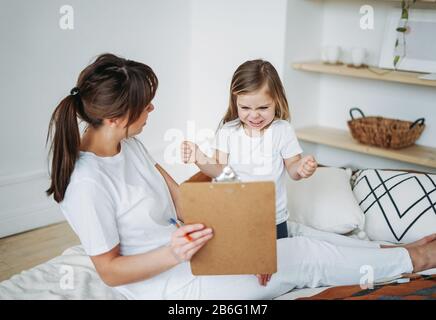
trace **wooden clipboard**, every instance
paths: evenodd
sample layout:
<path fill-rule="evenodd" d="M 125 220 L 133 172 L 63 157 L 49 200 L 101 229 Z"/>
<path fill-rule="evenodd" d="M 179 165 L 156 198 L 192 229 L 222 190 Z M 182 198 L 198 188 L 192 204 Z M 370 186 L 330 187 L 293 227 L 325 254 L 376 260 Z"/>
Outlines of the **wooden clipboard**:
<path fill-rule="evenodd" d="M 191 270 L 194 275 L 222 275 L 245 274 L 274 274 L 277 270 L 276 228 L 275 219 L 275 187 L 274 182 L 265 182 L 227 183 L 185 183 L 180 186 L 181 192 L 181 204 L 185 224 L 200 223 L 213 229 L 214 237 L 191 258 Z"/>

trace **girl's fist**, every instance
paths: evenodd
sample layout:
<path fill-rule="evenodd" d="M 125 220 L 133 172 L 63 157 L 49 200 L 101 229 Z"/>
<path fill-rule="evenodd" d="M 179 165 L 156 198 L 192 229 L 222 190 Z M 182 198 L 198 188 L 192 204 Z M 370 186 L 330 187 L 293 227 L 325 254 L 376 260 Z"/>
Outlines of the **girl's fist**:
<path fill-rule="evenodd" d="M 297 172 L 301 178 L 307 178 L 311 176 L 315 171 L 317 167 L 317 163 L 313 156 L 309 155 L 304 157 L 299 161 L 299 168 L 298 166 Z"/>
<path fill-rule="evenodd" d="M 188 141 L 183 141 L 181 145 L 181 158 L 184 163 L 195 163 L 196 152 L 198 147 L 195 143 Z"/>

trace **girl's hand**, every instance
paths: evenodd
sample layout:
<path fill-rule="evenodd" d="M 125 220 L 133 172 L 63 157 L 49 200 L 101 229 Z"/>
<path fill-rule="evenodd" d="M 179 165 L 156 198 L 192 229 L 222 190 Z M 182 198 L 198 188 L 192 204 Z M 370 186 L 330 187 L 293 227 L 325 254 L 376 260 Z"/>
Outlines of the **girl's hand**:
<path fill-rule="evenodd" d="M 260 285 L 264 286 L 268 285 L 267 284 L 270 280 L 272 276 L 271 274 L 257 274 L 256 276 Z"/>
<path fill-rule="evenodd" d="M 181 157 L 183 162 L 186 163 L 195 163 L 196 161 L 196 152 L 198 148 L 198 147 L 195 143 L 188 141 L 183 141 L 181 145 Z"/>
<path fill-rule="evenodd" d="M 195 253 L 209 240 L 213 237 L 213 233 L 211 228 L 206 228 L 201 224 L 191 224 L 182 226 L 173 232 L 169 246 L 173 254 L 179 263 L 190 260 Z M 189 234 L 189 235 L 192 240 L 191 242 L 188 237 L 185 236 Z"/>
<path fill-rule="evenodd" d="M 302 178 L 307 178 L 311 176 L 315 171 L 317 167 L 317 163 L 314 158 L 313 156 L 310 155 L 303 157 L 299 162 L 297 171 L 298 175 Z"/>

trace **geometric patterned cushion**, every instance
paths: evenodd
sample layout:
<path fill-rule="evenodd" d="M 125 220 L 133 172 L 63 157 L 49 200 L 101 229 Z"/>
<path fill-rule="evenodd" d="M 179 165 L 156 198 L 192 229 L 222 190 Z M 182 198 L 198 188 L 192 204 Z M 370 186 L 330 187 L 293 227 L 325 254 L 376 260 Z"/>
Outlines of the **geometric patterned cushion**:
<path fill-rule="evenodd" d="M 425 236 L 436 232 L 436 175 L 423 173 L 413 173 L 402 171 L 393 171 L 370 169 L 358 170 L 354 175 L 353 192 L 365 216 L 365 231 L 371 240 L 378 240 L 396 243 L 408 243 L 419 239 Z"/>

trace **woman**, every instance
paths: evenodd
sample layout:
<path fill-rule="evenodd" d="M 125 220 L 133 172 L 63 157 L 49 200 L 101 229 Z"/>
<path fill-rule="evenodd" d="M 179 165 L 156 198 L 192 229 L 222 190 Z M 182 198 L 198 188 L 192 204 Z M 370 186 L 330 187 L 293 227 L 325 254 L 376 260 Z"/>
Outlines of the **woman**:
<path fill-rule="evenodd" d="M 154 107 L 152 101 L 158 86 L 158 80 L 151 68 L 141 63 L 123 59 L 111 54 L 103 54 L 81 72 L 77 84 L 55 109 L 49 127 L 49 133 L 52 137 L 52 149 L 51 185 L 47 192 L 58 202 L 64 215 L 77 235 L 103 281 L 130 299 L 225 299 L 258 299 L 275 297 L 296 287 L 350 284 L 359 283 L 361 265 L 373 265 L 375 279 L 436 267 L 436 242 L 434 236 L 422 240 L 409 247 L 382 249 L 377 245 L 322 233 L 317 239 L 304 237 L 287 238 L 278 240 L 278 271 L 267 286 L 259 286 L 255 277 L 249 275 L 227 276 L 195 276 L 191 274 L 188 261 L 213 235 L 212 230 L 200 224 L 187 225 L 177 229 L 167 221 L 171 218 L 184 219 L 178 206 L 179 198 L 178 185 L 151 157 L 145 148 L 134 136 L 140 133 Z M 78 125 L 77 116 L 87 124 L 87 129 L 81 137 Z M 188 233 L 193 241 L 187 240 Z"/>

